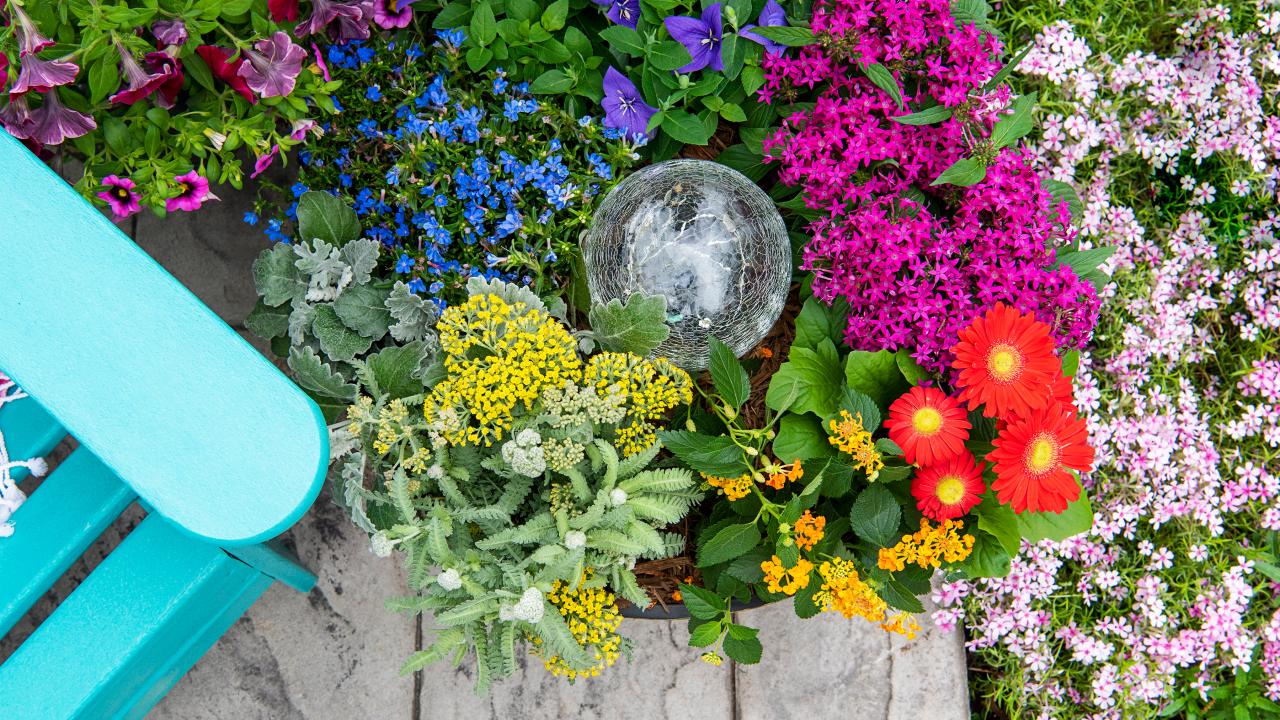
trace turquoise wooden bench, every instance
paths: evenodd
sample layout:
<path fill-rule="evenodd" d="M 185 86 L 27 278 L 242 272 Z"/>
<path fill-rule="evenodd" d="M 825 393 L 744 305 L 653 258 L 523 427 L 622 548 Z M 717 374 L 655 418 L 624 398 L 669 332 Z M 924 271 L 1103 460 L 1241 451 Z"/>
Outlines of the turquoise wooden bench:
<path fill-rule="evenodd" d="M 273 539 L 289 528 L 315 500 L 329 459 L 326 427 L 318 408 L 272 365 L 60 179 L 7 134 L 0 136 L 0 366 L 31 396 L 0 407 L 0 428 L 13 459 L 44 455 L 68 433 L 81 445 L 43 481 L 13 516 L 14 536 L 0 539 L 0 634 L 5 634 L 123 510 L 136 500 L 149 514 L 0 667 L 0 714 L 8 720 L 141 718 L 275 580 L 308 592 L 316 579 Z"/>

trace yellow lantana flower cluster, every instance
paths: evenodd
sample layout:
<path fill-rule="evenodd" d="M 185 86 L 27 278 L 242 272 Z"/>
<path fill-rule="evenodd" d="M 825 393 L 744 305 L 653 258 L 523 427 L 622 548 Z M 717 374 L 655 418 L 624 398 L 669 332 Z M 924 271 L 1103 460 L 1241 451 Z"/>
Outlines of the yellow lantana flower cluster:
<path fill-rule="evenodd" d="M 583 383 L 603 395 L 614 389 L 619 390 L 626 399 L 628 423 L 618 429 L 616 440 L 618 449 L 625 458 L 649 448 L 656 439 L 656 428 L 651 422 L 663 417 L 670 409 L 692 402 L 692 381 L 687 373 L 664 358 L 648 360 L 631 353 L 603 352 L 590 358 L 583 373 Z"/>
<path fill-rule="evenodd" d="M 750 494 L 753 482 L 751 474 L 746 474 L 733 478 L 725 478 L 713 476 L 704 473 L 700 473 L 703 479 L 712 487 L 716 488 L 732 502 L 743 498 Z"/>
<path fill-rule="evenodd" d="M 622 640 L 617 631 L 621 621 L 614 595 L 603 588 L 586 588 L 580 583 L 578 589 L 571 589 L 566 583 L 556 581 L 547 597 L 548 601 L 559 610 L 575 639 L 595 660 L 595 664 L 587 670 L 578 670 L 570 666 L 560 656 L 552 655 L 544 660 L 545 668 L 554 675 L 574 680 L 580 677 L 596 677 L 604 669 L 613 665 L 619 656 Z M 589 570 L 584 577 L 583 582 L 592 575 Z"/>
<path fill-rule="evenodd" d="M 883 622 L 886 615 L 887 605 L 868 584 L 861 579 L 852 561 L 835 557 L 832 561 L 824 561 L 817 570 L 823 581 L 820 589 L 814 596 L 814 602 L 825 610 L 839 612 L 848 620 L 858 615 L 872 622 Z"/>
<path fill-rule="evenodd" d="M 969 534 L 960 535 L 964 522 L 950 519 L 935 527 L 930 524 L 927 518 L 921 518 L 919 531 L 911 535 L 905 535 L 893 548 L 883 548 L 879 551 L 878 564 L 881 569 L 893 572 L 901 571 L 909 564 L 915 564 L 922 568 L 938 568 L 943 561 L 950 563 L 961 562 L 971 554 L 975 538 Z"/>
<path fill-rule="evenodd" d="M 840 410 L 840 420 L 833 419 L 829 421 L 830 438 L 828 438 L 831 445 L 853 458 L 853 465 L 865 471 L 870 481 L 874 481 L 884 466 L 883 458 L 876 448 L 870 432 L 865 429 L 861 414 L 852 415 L 846 410 Z"/>
<path fill-rule="evenodd" d="M 513 411 L 520 405 L 529 410 L 545 388 L 578 378 L 581 366 L 574 339 L 561 323 L 546 312 L 528 307 L 524 302 L 509 303 L 496 294 L 472 295 L 466 302 L 446 309 L 437 324 L 447 377 L 435 387 L 424 403 L 424 413 L 450 445 L 492 445 L 510 431 Z"/>
<path fill-rule="evenodd" d="M 796 522 L 794 528 L 794 537 L 797 547 L 803 550 L 811 550 L 824 536 L 824 530 L 827 519 L 823 516 L 813 516 L 809 510 L 805 510 L 803 514 Z"/>
<path fill-rule="evenodd" d="M 790 568 L 785 567 L 778 556 L 774 555 L 771 559 L 761 562 L 761 568 L 765 574 L 764 579 L 770 592 L 792 595 L 809 585 L 811 572 L 814 567 L 813 563 L 803 558 L 798 559 L 796 565 Z"/>
<path fill-rule="evenodd" d="M 880 627 L 885 631 L 899 634 L 904 636 L 909 640 L 914 638 L 921 629 L 921 627 L 913 614 L 905 612 L 900 612 L 893 615 L 888 621 L 881 623 Z"/>
<path fill-rule="evenodd" d="M 769 474 L 764 484 L 776 490 L 781 490 L 787 482 L 796 482 L 803 478 L 804 473 L 801 461 L 798 457 L 790 465 L 784 465 L 779 462 L 770 467 L 765 467 Z"/>

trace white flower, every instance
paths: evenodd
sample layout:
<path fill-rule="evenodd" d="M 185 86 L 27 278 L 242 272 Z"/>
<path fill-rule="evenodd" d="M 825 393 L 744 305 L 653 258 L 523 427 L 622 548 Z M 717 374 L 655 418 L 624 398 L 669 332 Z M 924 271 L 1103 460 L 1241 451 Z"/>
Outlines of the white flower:
<path fill-rule="evenodd" d="M 542 439 L 538 432 L 532 429 L 526 429 L 519 432 L 515 439 L 517 444 L 523 447 L 529 447 L 541 444 Z"/>
<path fill-rule="evenodd" d="M 542 619 L 545 608 L 545 604 L 542 593 L 537 588 L 531 587 L 526 589 L 520 600 L 516 604 L 512 611 L 513 618 L 533 624 L 537 624 Z"/>
<path fill-rule="evenodd" d="M 443 571 L 437 575 L 436 581 L 443 589 L 451 591 L 461 588 L 462 584 L 461 576 L 457 570 L 452 568 Z"/>
<path fill-rule="evenodd" d="M 498 611 L 499 620 L 503 622 L 510 622 L 515 620 L 515 611 L 514 606 L 506 604 L 501 604 Z"/>
<path fill-rule="evenodd" d="M 582 547 L 586 544 L 586 536 L 583 531 L 573 530 L 566 533 L 564 540 L 565 546 L 570 549 L 574 549 Z"/>
<path fill-rule="evenodd" d="M 626 503 L 628 498 L 626 491 L 620 488 L 616 488 L 610 492 L 610 500 L 614 506 L 620 506 Z"/>
<path fill-rule="evenodd" d="M 426 473 L 429 478 L 437 480 L 443 477 L 445 473 L 443 466 L 439 464 L 437 464 L 428 468 Z"/>
<path fill-rule="evenodd" d="M 380 531 L 373 534 L 370 539 L 371 549 L 372 553 L 376 556 L 385 558 L 390 556 L 394 547 L 394 543 L 389 539 L 385 532 Z"/>

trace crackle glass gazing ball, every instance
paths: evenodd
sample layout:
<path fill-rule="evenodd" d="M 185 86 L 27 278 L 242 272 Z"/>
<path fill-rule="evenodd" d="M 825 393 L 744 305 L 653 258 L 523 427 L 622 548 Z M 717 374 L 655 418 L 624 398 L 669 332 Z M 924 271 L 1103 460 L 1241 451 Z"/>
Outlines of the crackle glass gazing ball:
<path fill-rule="evenodd" d="M 779 317 L 787 296 L 791 273 L 791 250 L 784 223 L 772 201 L 754 182 L 735 170 L 711 161 L 680 159 L 647 166 L 623 180 L 604 198 L 582 243 L 591 299 L 600 304 L 638 292 L 667 297 L 670 335 L 654 352 L 689 370 L 707 367 L 710 336 L 717 337 L 741 356 L 761 341 Z"/>

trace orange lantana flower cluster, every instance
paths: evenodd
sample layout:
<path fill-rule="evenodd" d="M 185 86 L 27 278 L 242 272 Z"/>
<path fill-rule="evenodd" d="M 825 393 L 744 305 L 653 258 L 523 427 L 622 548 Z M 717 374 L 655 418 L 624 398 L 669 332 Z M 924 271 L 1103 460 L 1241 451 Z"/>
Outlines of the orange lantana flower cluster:
<path fill-rule="evenodd" d="M 893 547 L 879 549 L 878 565 L 881 569 L 893 572 L 903 571 L 907 565 L 914 564 L 925 569 L 940 567 L 942 562 L 957 563 L 966 559 L 973 550 L 974 536 L 967 534 L 960 535 L 964 523 L 957 520 L 946 520 L 938 526 L 932 526 L 927 518 L 921 518 L 919 531 L 911 535 L 906 535 Z"/>

